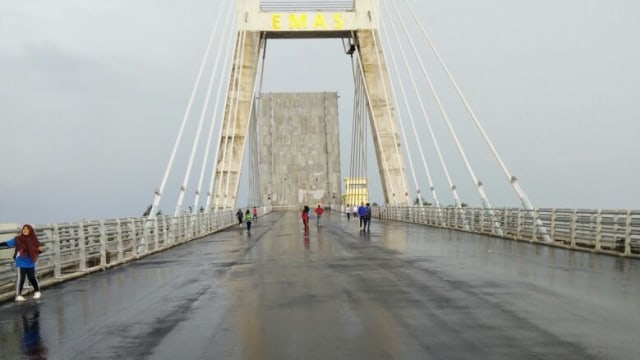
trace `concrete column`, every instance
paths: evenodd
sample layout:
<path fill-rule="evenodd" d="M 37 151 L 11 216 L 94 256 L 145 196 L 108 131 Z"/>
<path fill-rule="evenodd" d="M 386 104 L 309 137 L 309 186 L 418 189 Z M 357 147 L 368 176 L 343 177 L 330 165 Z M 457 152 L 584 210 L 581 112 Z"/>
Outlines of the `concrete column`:
<path fill-rule="evenodd" d="M 406 205 L 408 189 L 400 139 L 398 129 L 395 110 L 389 76 L 377 30 L 359 30 L 357 34 L 359 46 L 359 52 L 367 94 L 369 112 L 376 156 L 386 203 L 394 205 Z"/>
<path fill-rule="evenodd" d="M 260 43 L 260 32 L 248 32 L 239 31 L 236 42 L 243 47 L 236 46 L 233 61 L 232 74 L 239 68 L 237 76 L 232 75 L 230 80 L 223 123 L 222 139 L 218 154 L 214 187 L 211 191 L 212 197 L 210 206 L 217 206 L 235 207 L 236 197 L 245 146 L 253 103 L 253 97 L 261 44 Z"/>

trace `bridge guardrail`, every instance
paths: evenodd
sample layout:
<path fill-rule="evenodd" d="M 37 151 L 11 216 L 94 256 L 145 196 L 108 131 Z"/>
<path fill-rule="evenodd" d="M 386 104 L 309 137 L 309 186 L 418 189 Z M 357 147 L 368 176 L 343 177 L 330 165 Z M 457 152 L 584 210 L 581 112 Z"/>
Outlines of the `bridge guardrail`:
<path fill-rule="evenodd" d="M 374 217 L 388 220 L 408 222 L 489 235 L 518 240 L 543 243 L 573 249 L 587 250 L 606 254 L 640 258 L 640 210 L 603 210 L 581 209 L 540 209 L 528 210 L 517 208 L 494 208 L 496 209 L 441 207 L 374 207 L 372 213 Z"/>
<path fill-rule="evenodd" d="M 34 229 L 41 243 L 46 247 L 38 260 L 37 275 L 40 283 L 45 286 L 71 279 L 126 263 L 195 239 L 203 237 L 238 223 L 234 209 L 216 212 L 187 214 L 178 217 L 160 216 L 148 225 L 146 217 L 94 220 L 69 223 L 35 225 Z M 15 265 L 11 256 L 0 258 L 0 302 L 15 297 Z M 0 237 L 3 241 L 19 234 L 19 225 L 12 223 L 10 227 L 0 228 Z M 272 210 L 268 207 L 260 207 L 260 213 L 265 214 Z M 13 248 L 8 250 L 13 253 Z"/>

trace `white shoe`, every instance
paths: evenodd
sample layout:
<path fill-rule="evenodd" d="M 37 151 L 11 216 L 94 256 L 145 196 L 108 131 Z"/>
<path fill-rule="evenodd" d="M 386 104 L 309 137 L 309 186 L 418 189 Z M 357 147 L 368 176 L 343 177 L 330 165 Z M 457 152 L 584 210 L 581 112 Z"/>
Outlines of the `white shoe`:
<path fill-rule="evenodd" d="M 21 295 L 17 295 L 15 299 L 16 302 L 23 302 L 27 300 Z"/>
<path fill-rule="evenodd" d="M 41 293 L 40 291 L 36 291 L 33 296 L 33 299 L 40 299 L 41 297 Z"/>

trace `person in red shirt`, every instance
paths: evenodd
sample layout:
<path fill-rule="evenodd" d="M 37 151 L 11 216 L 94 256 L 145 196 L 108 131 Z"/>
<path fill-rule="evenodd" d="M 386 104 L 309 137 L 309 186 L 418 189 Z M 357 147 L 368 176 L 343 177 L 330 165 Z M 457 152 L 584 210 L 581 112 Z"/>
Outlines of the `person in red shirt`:
<path fill-rule="evenodd" d="M 319 225 L 319 222 L 321 217 L 324 212 L 324 210 L 321 206 L 320 203 L 315 210 L 315 212 L 317 216 L 317 225 Z"/>
<path fill-rule="evenodd" d="M 304 233 L 307 234 L 308 234 L 309 230 L 309 215 L 310 209 L 309 207 L 305 205 L 301 215 L 302 220 L 304 227 Z"/>

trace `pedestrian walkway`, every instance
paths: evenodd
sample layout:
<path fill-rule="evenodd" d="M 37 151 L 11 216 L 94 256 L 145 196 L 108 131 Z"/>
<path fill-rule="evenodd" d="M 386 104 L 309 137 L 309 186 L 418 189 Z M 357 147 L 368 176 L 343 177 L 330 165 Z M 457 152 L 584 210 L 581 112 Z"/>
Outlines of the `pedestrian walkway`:
<path fill-rule="evenodd" d="M 640 352 L 637 336 L 639 330 L 640 267 L 637 261 L 583 253 L 403 223 L 380 223 L 374 218 L 370 233 L 364 233 L 342 213 L 325 212 L 320 226 L 312 225 L 305 237 L 299 212 L 275 213 L 261 217 L 250 233 L 236 225 L 224 231 L 119 267 L 45 289 L 43 299 L 19 304 L 11 302 L 0 305 L 0 359 L 27 358 L 26 351 L 35 351 L 50 359 L 389 359 L 512 359 L 516 358 L 585 359 L 627 359 Z"/>

